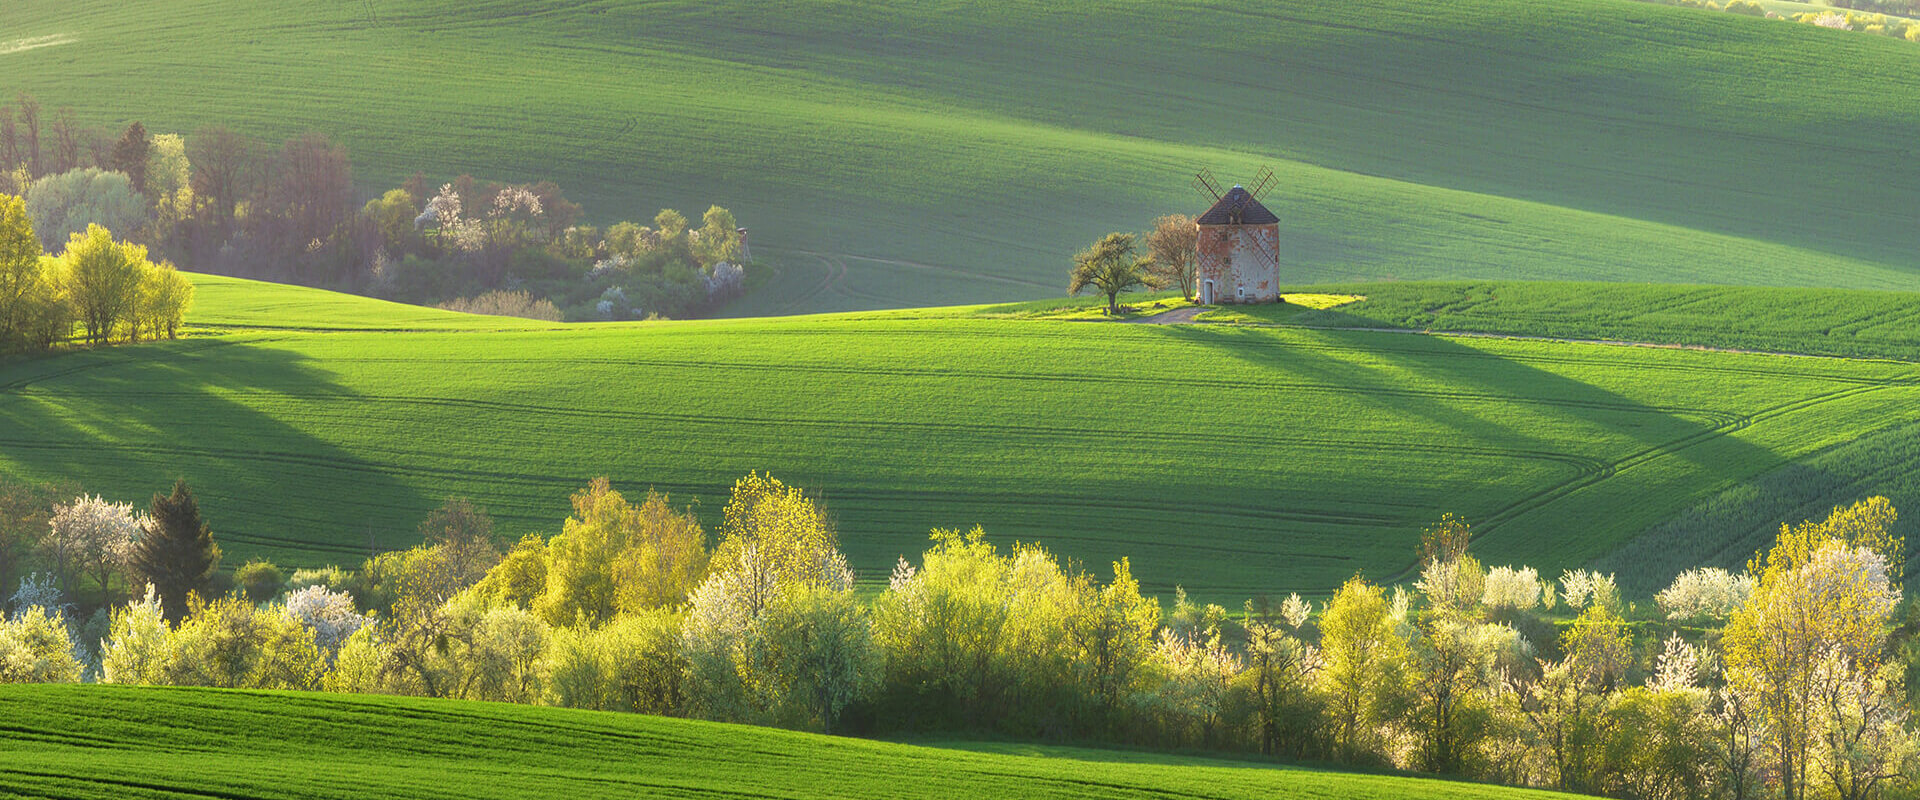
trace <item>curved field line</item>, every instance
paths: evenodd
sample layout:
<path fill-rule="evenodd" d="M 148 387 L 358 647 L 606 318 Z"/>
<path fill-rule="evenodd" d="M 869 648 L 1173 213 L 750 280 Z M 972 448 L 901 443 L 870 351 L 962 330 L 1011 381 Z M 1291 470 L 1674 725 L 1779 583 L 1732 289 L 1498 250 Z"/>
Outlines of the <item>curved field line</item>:
<path fill-rule="evenodd" d="M 1493 353 L 1476 350 L 1449 350 L 1368 345 L 1363 347 L 1347 343 L 1283 340 L 1260 341 L 1232 340 L 1235 348 L 1327 352 L 1388 353 L 1434 359 L 1460 359 L 1529 364 L 1551 364 L 1585 367 L 1611 367 L 1629 370 L 1783 377 L 1881 385 L 1903 385 L 1920 383 L 1920 373 L 1894 378 L 1877 378 L 1827 372 L 1745 365 L 1678 363 L 1587 356 L 1559 356 L 1536 353 Z M 1064 333 L 1049 337 L 1030 332 L 914 329 L 909 331 L 822 326 L 821 331 L 754 330 L 755 337 L 847 338 L 853 336 L 880 336 L 896 342 L 904 336 L 924 338 L 953 338 L 974 341 L 985 338 L 1036 340 L 1048 338 L 1075 339 Z M 1502 334 L 1377 328 L 1333 328 L 1283 325 L 1251 326 L 1220 324 L 1222 328 L 1284 328 L 1292 330 L 1443 338 L 1454 336 L 1479 339 L 1525 341 L 1618 348 L 1605 342 Z M 433 359 L 435 363 L 650 363 L 642 361 L 586 357 L 534 358 L 506 356 Z M 1903 365 L 1907 362 L 1784 353 L 1771 354 L 1756 352 L 1742 354 Z M 358 361 L 419 361 L 403 357 L 369 357 Z M 1060 325 L 1086 325 L 1082 322 L 1055 321 Z M 748 366 L 721 362 L 697 362 L 730 366 Z M 672 329 L 661 329 L 660 335 L 673 336 Z M 1663 345 L 1660 349 L 1682 349 Z"/>
<path fill-rule="evenodd" d="M 699 423 L 724 421 L 822 427 L 881 426 L 942 431 L 989 431 L 1018 430 L 1050 435 L 1085 436 L 1093 429 L 980 423 L 953 423 L 874 420 L 812 419 L 785 417 L 779 419 L 569 406 L 442 396 L 280 391 L 251 389 L 222 391 L 221 397 L 260 397 L 312 401 L 411 404 L 584 418 Z M 1016 373 L 974 373 L 952 377 L 1009 380 L 1064 380 L 1122 384 L 1183 385 L 1193 388 L 1233 388 L 1253 390 L 1280 390 L 1295 393 L 1317 392 L 1370 397 L 1396 397 L 1653 414 L 1699 418 L 1717 425 L 1735 424 L 1746 418 L 1741 413 L 1686 406 L 1661 406 L 1433 390 L 1343 387 L 1315 383 L 1188 380 L 1162 380 L 1116 376 L 1112 381 L 1097 377 L 1078 378 Z M 129 389 L 84 393 L 88 398 L 187 398 L 203 396 L 202 392 Z M 0 388 L 0 394 L 48 398 L 71 396 L 65 391 L 42 389 L 11 391 Z M 1184 436 L 1186 431 L 1137 431 L 1151 435 Z M 1258 442 L 1272 439 L 1221 434 L 1232 440 Z M 794 368 L 795 372 L 841 371 Z M 890 373 L 875 371 L 861 374 L 886 375 Z M 775 371 L 786 371 L 787 367 L 770 367 Z"/>

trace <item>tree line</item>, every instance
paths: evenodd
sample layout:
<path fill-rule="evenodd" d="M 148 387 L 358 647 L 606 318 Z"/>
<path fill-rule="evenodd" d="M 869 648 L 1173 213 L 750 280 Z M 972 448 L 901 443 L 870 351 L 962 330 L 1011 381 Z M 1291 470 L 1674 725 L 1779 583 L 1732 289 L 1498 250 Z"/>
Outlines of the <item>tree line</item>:
<path fill-rule="evenodd" d="M 1888 531 L 1896 511 L 1878 496 L 1782 530 L 1745 570 L 1689 569 L 1645 605 L 1622 598 L 1612 576 L 1574 569 L 1547 580 L 1530 567 L 1484 566 L 1471 552 L 1471 527 L 1451 514 L 1422 532 L 1417 581 L 1382 587 L 1355 575 L 1325 600 L 1257 598 L 1235 612 L 1177 594 L 1170 606 L 1143 594 L 1127 559 L 1096 576 L 1031 543 L 1000 548 L 980 530 L 936 530 L 916 562 L 901 557 L 878 594 L 857 595 L 830 517 L 815 497 L 757 472 L 736 482 L 714 538 L 691 512 L 654 491 L 632 501 L 601 478 L 575 494 L 559 533 L 500 542 L 484 509 L 454 498 L 421 523 L 421 545 L 372 557 L 357 569 L 282 570 L 252 561 L 220 585 L 217 548 L 184 483 L 153 497 L 148 514 L 83 495 L 41 513 L 47 574 L 28 575 L 0 627 L 0 681 L 77 681 L 367 692 L 536 703 L 777 725 L 839 733 L 964 732 L 1257 752 L 1290 759 L 1403 769 L 1632 798 L 1907 797 L 1920 770 L 1909 673 L 1920 663 L 1920 615 L 1899 589 L 1904 543 Z M 103 609 L 76 625 L 61 590 L 99 589 Z M 112 590 L 119 585 L 143 587 L 123 604 Z M 10 501 L 15 520 L 33 500 Z"/>
<path fill-rule="evenodd" d="M 69 235 L 58 257 L 44 251 L 30 219 L 26 202 L 17 197 L 0 193 L 0 353 L 46 350 L 72 337 L 76 321 L 84 333 L 84 342 L 89 345 L 176 337 L 193 297 L 193 286 L 167 262 L 152 263 L 144 246 L 116 240 L 110 230 L 94 223 Z"/>
<path fill-rule="evenodd" d="M 745 291 L 748 256 L 744 233 L 731 213 L 716 205 L 696 220 L 666 209 L 644 223 L 622 222 L 603 229 L 582 223 L 585 211 L 550 180 L 518 184 L 484 181 L 465 175 L 437 185 L 422 173 L 362 204 L 357 203 L 351 157 L 345 147 L 323 133 L 308 133 L 274 145 L 214 124 L 186 134 L 150 132 L 136 120 L 117 136 L 79 125 L 71 108 L 47 113 L 36 99 L 22 92 L 0 108 L 0 192 L 23 197 L 44 249 L 53 250 L 95 224 L 201 271 L 324 287 L 419 304 L 463 303 L 466 308 L 568 320 L 688 317 L 708 313 Z"/>

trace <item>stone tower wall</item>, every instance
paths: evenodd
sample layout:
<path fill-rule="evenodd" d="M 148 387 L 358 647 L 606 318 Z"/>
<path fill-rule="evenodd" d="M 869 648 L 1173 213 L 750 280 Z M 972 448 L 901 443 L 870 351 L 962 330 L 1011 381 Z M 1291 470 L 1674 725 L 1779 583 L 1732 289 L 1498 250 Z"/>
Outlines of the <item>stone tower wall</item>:
<path fill-rule="evenodd" d="M 1206 297 L 1207 281 L 1213 281 L 1213 303 L 1248 303 L 1278 301 L 1278 224 L 1261 225 L 1198 225 L 1196 288 L 1202 298 Z"/>

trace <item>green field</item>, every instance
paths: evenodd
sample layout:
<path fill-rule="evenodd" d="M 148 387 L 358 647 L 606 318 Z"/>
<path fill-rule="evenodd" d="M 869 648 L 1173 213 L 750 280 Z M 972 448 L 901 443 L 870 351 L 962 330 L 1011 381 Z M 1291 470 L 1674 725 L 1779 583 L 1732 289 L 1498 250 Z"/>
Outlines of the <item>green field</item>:
<path fill-rule="evenodd" d="M 1569 797 L 1555 793 L 1416 778 L 1347 774 L 1210 759 L 1034 745 L 916 746 L 668 718 L 500 704 L 406 698 L 97 686 L 0 686 L 0 795 L 23 798 L 103 799 L 209 797 L 234 798 L 634 798 L 1155 798 L 1386 797 L 1443 800 Z"/>
<path fill-rule="evenodd" d="M 1204 208 L 1187 181 L 1204 166 L 1231 183 L 1271 164 L 1289 278 L 1304 283 L 1381 278 L 1527 278 L 1920 289 L 1920 234 L 1905 211 L 1920 184 L 1911 132 L 1920 124 L 1920 76 L 1912 43 L 1765 20 L 1618 0 L 1463 0 L 1438 6 L 1383 0 L 1238 6 L 1157 0 L 877 3 L 594 0 L 369 0 L 347 3 L 241 0 L 13 0 L 0 7 L 0 83 L 76 108 L 83 122 L 185 132 L 216 120 L 274 140 L 314 128 L 338 135 L 356 154 L 362 192 L 397 184 L 409 173 L 558 180 L 602 222 L 723 203 L 753 229 L 754 248 L 782 274 L 733 311 L 741 315 L 1029 299 L 1057 294 L 1069 255 L 1106 230 L 1140 228 L 1155 214 Z"/>
<path fill-rule="evenodd" d="M 1380 580 L 1405 574 L 1420 527 L 1451 510 L 1477 523 L 1481 558 L 1555 570 L 1598 558 L 1684 508 L 1801 456 L 1920 419 L 1920 367 L 1903 363 L 1290 327 L 1137 325 L 981 316 L 983 307 L 769 319 L 495 330 L 519 321 L 464 317 L 303 290 L 212 281 L 189 324 L 279 319 L 266 308 L 299 305 L 283 330 L 244 328 L 172 342 L 79 352 L 0 365 L 0 471 L 28 478 L 72 480 L 115 499 L 140 500 L 182 474 L 194 484 L 232 559 L 261 554 L 291 565 L 356 564 L 369 550 L 414 544 L 413 524 L 449 494 L 466 494 L 492 510 L 507 533 L 557 533 L 569 493 L 602 474 L 623 488 L 666 490 L 715 523 L 729 485 L 752 469 L 822 492 L 861 579 L 882 582 L 895 558 L 924 550 L 928 529 L 981 524 L 1000 541 L 1039 541 L 1094 568 L 1129 555 L 1146 587 L 1232 602 L 1257 593 L 1328 590 L 1358 570 Z M 323 332 L 329 307 L 371 329 Z"/>

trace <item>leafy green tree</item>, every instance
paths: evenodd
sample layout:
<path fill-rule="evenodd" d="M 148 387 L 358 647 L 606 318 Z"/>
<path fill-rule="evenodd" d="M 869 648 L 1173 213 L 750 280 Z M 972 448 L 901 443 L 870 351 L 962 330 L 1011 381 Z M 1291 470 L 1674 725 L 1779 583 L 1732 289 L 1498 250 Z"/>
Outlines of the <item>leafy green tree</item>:
<path fill-rule="evenodd" d="M 692 515 L 672 511 L 665 497 L 652 492 L 638 508 L 630 503 L 602 477 L 573 497 L 574 515 L 567 520 L 562 533 L 547 543 L 546 587 L 533 606 L 552 624 L 559 627 L 581 619 L 598 626 L 622 610 L 633 611 L 681 602 L 704 575 L 707 558 L 704 533 Z"/>
<path fill-rule="evenodd" d="M 393 189 L 378 198 L 367 201 L 361 212 L 379 233 L 381 245 L 395 258 L 399 258 L 412 249 L 410 245 L 417 237 L 414 226 L 419 207 L 414 196 L 403 189 Z"/>
<path fill-rule="evenodd" d="M 40 259 L 44 251 L 34 233 L 24 200 L 10 195 L 0 195 L 0 350 L 25 338 L 23 332 L 28 305 L 48 291 Z"/>
<path fill-rule="evenodd" d="M 1379 757 L 1379 730 L 1402 695 L 1408 656 L 1406 643 L 1399 635 L 1385 593 L 1357 576 L 1346 581 L 1329 602 L 1321 621 L 1321 644 L 1325 665 L 1320 673 L 1320 684 L 1328 699 L 1333 749 L 1339 757 L 1355 762 Z"/>
<path fill-rule="evenodd" d="M 737 222 L 732 212 L 714 204 L 703 214 L 702 225 L 698 232 L 697 246 L 693 248 L 697 259 L 703 266 L 709 266 L 722 262 L 738 262 L 740 250 Z"/>
<path fill-rule="evenodd" d="M 684 611 L 661 608 L 621 615 L 600 628 L 572 627 L 554 629 L 541 668 L 548 703 L 567 707 L 626 711 L 664 715 L 684 715 L 688 701 L 688 665 L 681 646 Z"/>
<path fill-rule="evenodd" d="M 887 591 L 874 601 L 875 632 L 885 654 L 890 703 L 915 716 L 943 715 L 948 723 L 983 729 L 1017 718 L 1026 719 L 1046 705 L 1050 685 L 1063 678 L 1069 657 L 1068 617 L 1076 597 L 1073 584 L 1050 555 L 1034 546 L 1018 546 L 1008 555 L 997 552 L 980 527 L 968 531 L 934 530 L 934 546 L 924 553 L 917 570 L 903 559 L 894 571 Z"/>
<path fill-rule="evenodd" d="M 1091 286 L 1108 297 L 1108 314 L 1118 314 L 1117 295 L 1131 289 L 1158 285 L 1158 278 L 1151 272 L 1152 258 L 1136 256 L 1136 236 L 1126 233 L 1110 233 L 1090 247 L 1074 256 L 1068 287 L 1069 294 L 1077 294 Z"/>
<path fill-rule="evenodd" d="M 149 339 L 176 338 L 186 312 L 190 309 L 194 293 L 194 285 L 178 272 L 171 263 L 163 263 L 143 269 L 133 327 L 136 339 L 143 328 Z"/>
<path fill-rule="evenodd" d="M 146 248 L 136 244 L 115 242 L 109 230 L 98 225 L 89 225 L 85 233 L 73 235 L 62 257 L 65 281 L 74 305 L 85 327 L 89 344 L 111 341 L 116 330 L 125 327 L 130 336 L 136 334 L 141 287 L 150 266 L 146 260 Z"/>
<path fill-rule="evenodd" d="M 244 564 L 235 570 L 234 579 L 245 597 L 251 602 L 257 605 L 266 603 L 279 594 L 285 582 L 285 576 L 281 569 L 269 561 L 256 559 Z"/>
<path fill-rule="evenodd" d="M 1474 774 L 1479 766 L 1480 743 L 1491 734 L 1493 725 L 1491 699 L 1500 689 L 1502 675 L 1516 667 L 1526 650 L 1515 630 L 1504 625 L 1478 623 L 1451 609 L 1437 609 L 1421 619 L 1409 647 L 1410 699 L 1407 720 L 1420 746 L 1418 762 L 1427 771 L 1455 774 Z"/>
<path fill-rule="evenodd" d="M 194 495 L 184 479 L 179 479 L 168 495 L 155 494 L 150 502 L 147 532 L 133 545 L 129 563 L 136 579 L 152 585 L 169 620 L 178 620 L 188 609 L 192 597 L 206 595 L 221 555 L 210 528 L 202 519 Z"/>
<path fill-rule="evenodd" d="M 60 611 L 34 607 L 18 609 L 11 619 L 0 614 L 0 684 L 25 683 L 78 683 L 83 676 L 83 666 L 75 656 L 75 647 Z"/>
<path fill-rule="evenodd" d="M 89 168 L 43 177 L 35 181 L 26 189 L 26 207 L 34 231 L 47 251 L 53 251 L 68 243 L 72 236 L 86 231 L 92 224 L 128 235 L 145 225 L 149 217 L 148 205 L 126 176 L 120 173 Z"/>
<path fill-rule="evenodd" d="M 836 533 L 824 510 L 799 488 L 786 485 L 772 476 L 754 472 L 736 482 L 725 510 L 720 543 L 714 554 L 714 562 L 721 565 L 736 564 L 749 548 L 756 552 L 756 567 L 769 571 L 774 584 L 831 582 L 847 569 L 839 551 Z"/>
<path fill-rule="evenodd" d="M 1128 558 L 1113 563 L 1114 579 L 1105 586 L 1099 586 L 1089 575 L 1079 575 L 1073 582 L 1076 601 L 1068 632 L 1076 648 L 1073 659 L 1079 671 L 1080 685 L 1086 687 L 1099 711 L 1112 718 L 1140 686 L 1152 655 L 1161 615 L 1159 604 L 1140 595 L 1138 582 L 1132 577 Z"/>
<path fill-rule="evenodd" d="M 1890 531 L 1897 514 L 1885 497 L 1875 497 L 1834 512 L 1823 521 L 1783 527 L 1773 548 L 1748 565 L 1757 582 L 1745 604 L 1730 617 L 1722 639 L 1729 684 L 1754 697 L 1765 720 L 1780 785 L 1789 797 L 1803 797 L 1811 780 L 1822 681 L 1865 681 L 1879 672 L 1885 655 L 1888 625 L 1900 595 L 1890 565 L 1902 563 L 1903 542 Z"/>
<path fill-rule="evenodd" d="M 880 680 L 883 660 L 875 644 L 870 617 L 849 588 L 799 584 L 784 590 L 768 608 L 755 635 L 750 638 L 743 657 L 758 701 L 779 723 L 831 733 L 842 711 L 850 704 L 871 695 Z"/>
<path fill-rule="evenodd" d="M 191 611 L 170 636 L 164 670 L 167 685 L 230 688 L 304 690 L 319 688 L 326 661 L 315 641 L 314 632 L 278 607 L 257 609 L 242 599 L 227 596 L 205 604 L 196 597 L 190 601 Z"/>

